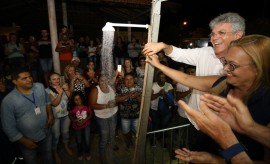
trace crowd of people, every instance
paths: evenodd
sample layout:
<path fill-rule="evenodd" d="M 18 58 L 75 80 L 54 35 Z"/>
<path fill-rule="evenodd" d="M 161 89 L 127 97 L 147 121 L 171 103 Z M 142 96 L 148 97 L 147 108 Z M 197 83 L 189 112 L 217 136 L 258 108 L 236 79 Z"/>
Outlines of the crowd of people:
<path fill-rule="evenodd" d="M 59 40 L 54 51 L 59 52 L 60 69 L 59 73 L 53 71 L 52 48 L 48 30 L 43 28 L 40 32 L 40 38 L 36 38 L 32 34 L 26 42 L 17 40 L 17 35 L 12 33 L 7 43 L 3 45 L 4 60 L 2 61 L 1 80 L 1 113 L 2 127 L 1 131 L 6 141 L 11 144 L 15 143 L 18 147 L 18 153 L 9 155 L 12 157 L 17 156 L 23 156 L 25 163 L 34 163 L 37 159 L 36 151 L 41 151 L 44 155 L 44 160 L 49 163 L 61 163 L 62 161 L 58 146 L 61 141 L 67 154 L 71 156 L 76 153 L 78 160 L 91 160 L 91 131 L 99 131 L 100 135 L 99 150 L 101 162 L 106 163 L 111 160 L 118 161 L 110 150 L 114 151 L 118 149 L 114 139 L 121 129 L 126 145 L 126 149 L 129 153 L 134 146 L 134 137 L 137 132 L 138 120 L 140 112 L 140 105 L 144 80 L 144 75 L 146 63 L 145 58 L 141 53 L 142 49 L 140 44 L 134 37 L 130 43 L 124 42 L 122 38 L 118 37 L 114 45 L 113 50 L 115 73 L 113 79 L 107 79 L 102 72 L 100 61 L 101 49 L 101 43 L 98 39 L 94 40 L 87 37 L 81 37 L 76 41 L 66 26 L 63 26 L 58 36 Z M 36 85 L 40 87 L 36 90 L 44 94 L 44 102 L 37 104 L 38 95 L 34 91 Z M 70 146 L 70 142 L 75 135 L 77 146 L 77 154 Z M 14 91 L 21 100 L 14 104 L 9 104 L 13 99 L 11 95 Z M 28 125 L 29 120 L 38 122 L 41 125 L 31 129 Z M 28 107 L 18 116 L 15 115 L 20 106 Z M 154 123 L 152 130 L 156 130 L 164 127 Z M 39 128 L 41 135 L 35 136 L 33 132 Z M 42 143 L 48 145 L 40 150 L 36 149 Z M 155 122 L 159 122 L 160 117 L 151 119 Z M 168 126 L 171 116 L 166 120 L 166 126 Z M 12 124 L 7 124 L 7 120 L 13 122 Z M 163 78 L 162 83 L 169 79 Z M 46 121 L 46 118 L 50 120 L 49 125 Z M 121 65 L 120 71 L 116 66 Z M 19 123 L 23 127 L 16 127 Z M 14 107 L 14 112 L 9 109 Z M 42 121 L 37 119 L 42 117 Z M 13 157 L 8 160 L 14 160 Z"/>
<path fill-rule="evenodd" d="M 117 37 L 113 48 L 114 66 L 114 75 L 112 79 L 108 79 L 101 70 L 101 43 L 99 39 L 91 39 L 87 37 L 81 37 L 76 41 L 65 25 L 61 30 L 55 51 L 59 53 L 60 73 L 53 72 L 51 43 L 48 30 L 41 30 L 41 38 L 36 40 L 31 34 L 27 43 L 18 42 L 16 34 L 11 34 L 9 40 L 4 46 L 5 61 L 2 65 L 0 86 L 1 110 L 1 135 L 2 141 L 7 141 L 6 147 L 16 149 L 23 157 L 26 163 L 37 163 L 37 152 L 41 152 L 42 158 L 47 163 L 62 163 L 57 147 L 62 140 L 66 153 L 73 156 L 74 152 L 70 146 L 70 134 L 74 131 L 77 147 L 77 160 L 91 160 L 91 133 L 94 123 L 100 136 L 99 147 L 100 163 L 120 162 L 114 153 L 118 148 L 115 142 L 115 138 L 121 128 L 128 153 L 134 145 L 134 137 L 137 133 L 146 62 L 156 67 L 154 74 L 149 114 L 149 130 L 157 130 L 191 122 L 195 126 L 190 126 L 189 148 L 184 148 L 180 143 L 177 136 L 173 133 L 173 142 L 170 147 L 174 157 L 193 163 L 221 163 L 230 162 L 235 163 L 270 162 L 270 113 L 268 109 L 269 101 L 269 88 L 270 38 L 262 35 L 245 35 L 245 20 L 238 14 L 229 12 L 218 16 L 209 23 L 211 29 L 210 40 L 213 46 L 191 49 L 179 48 L 162 42 L 156 43 L 147 43 L 142 47 L 134 37 L 130 43 L 125 43 L 121 37 Z M 170 67 L 169 60 L 182 63 L 178 69 Z M 151 140 L 151 145 L 155 144 L 156 140 Z M 117 69 L 119 64 L 121 69 Z"/>

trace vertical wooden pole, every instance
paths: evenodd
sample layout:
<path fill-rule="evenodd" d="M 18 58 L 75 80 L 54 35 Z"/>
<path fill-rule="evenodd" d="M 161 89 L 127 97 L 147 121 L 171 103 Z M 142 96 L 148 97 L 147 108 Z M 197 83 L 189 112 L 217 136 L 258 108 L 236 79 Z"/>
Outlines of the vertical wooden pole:
<path fill-rule="evenodd" d="M 62 0 L 62 7 L 63 21 L 63 25 L 66 25 L 68 28 L 68 22 L 67 11 L 67 7 L 66 0 Z"/>
<path fill-rule="evenodd" d="M 47 0 L 48 10 L 49 21 L 50 31 L 51 43 L 52 47 L 53 61 L 54 71 L 60 74 L 60 69 L 59 54 L 55 50 L 58 40 L 57 26 L 56 21 L 55 5 L 55 1 L 53 0 Z"/>
<path fill-rule="evenodd" d="M 128 40 L 130 43 L 132 38 L 131 35 L 131 27 L 128 27 Z M 128 21 L 128 24 L 131 24 L 131 21 Z"/>
<path fill-rule="evenodd" d="M 141 109 L 139 119 L 138 131 L 137 135 L 135 151 L 133 162 L 135 164 L 141 164 L 145 163 L 145 159 L 148 158 L 145 156 L 146 140 L 146 135 L 147 131 L 148 123 L 149 112 L 151 99 L 152 87 L 154 72 L 154 67 L 147 63 L 146 65 L 145 72 L 143 91 L 142 96 Z M 158 40 L 158 36 L 160 20 L 160 14 L 161 2 L 166 0 L 153 0 L 152 4 L 151 17 L 151 24 L 148 30 L 148 42 L 157 42 Z"/>

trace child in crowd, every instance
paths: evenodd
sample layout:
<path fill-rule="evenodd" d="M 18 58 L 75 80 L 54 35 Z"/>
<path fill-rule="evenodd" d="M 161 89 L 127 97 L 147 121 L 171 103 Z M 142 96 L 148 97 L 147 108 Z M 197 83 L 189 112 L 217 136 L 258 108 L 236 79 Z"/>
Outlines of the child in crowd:
<path fill-rule="evenodd" d="M 74 107 L 69 112 L 69 116 L 72 122 L 72 126 L 75 132 L 76 136 L 76 140 L 78 151 L 78 160 L 83 160 L 83 156 L 85 152 L 86 160 L 90 161 L 89 160 L 91 159 L 90 150 L 90 120 L 93 115 L 93 113 L 91 109 L 85 104 L 87 103 L 82 100 L 84 100 L 83 95 L 81 92 L 73 92 L 71 100 L 73 105 L 74 103 Z"/>

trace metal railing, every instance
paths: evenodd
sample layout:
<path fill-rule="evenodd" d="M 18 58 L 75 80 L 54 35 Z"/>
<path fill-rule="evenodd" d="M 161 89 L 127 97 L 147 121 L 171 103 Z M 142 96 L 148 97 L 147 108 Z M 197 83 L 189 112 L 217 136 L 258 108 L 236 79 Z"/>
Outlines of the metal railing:
<path fill-rule="evenodd" d="M 188 128 L 191 124 L 186 124 L 182 125 L 159 130 L 147 132 L 147 143 L 145 146 L 145 164 L 151 164 L 149 163 L 158 164 L 168 164 L 166 163 L 173 164 L 181 164 L 185 163 L 185 162 L 175 158 L 174 150 L 177 148 L 184 147 L 188 148 L 189 147 L 188 142 Z"/>

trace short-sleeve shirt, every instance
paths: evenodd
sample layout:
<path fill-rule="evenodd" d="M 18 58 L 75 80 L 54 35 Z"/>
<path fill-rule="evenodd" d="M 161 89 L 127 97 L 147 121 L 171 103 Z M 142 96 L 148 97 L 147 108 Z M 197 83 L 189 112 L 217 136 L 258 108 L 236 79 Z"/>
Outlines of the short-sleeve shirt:
<path fill-rule="evenodd" d="M 53 111 L 54 115 L 54 117 L 59 118 L 64 117 L 68 115 L 67 106 L 68 102 L 68 98 L 65 92 L 63 92 L 59 105 L 55 106 L 52 106 Z M 58 95 L 58 94 L 54 92 L 49 88 L 46 88 L 46 92 L 49 94 L 51 94 L 55 99 Z"/>
<path fill-rule="evenodd" d="M 158 93 L 161 89 L 164 89 L 165 92 L 169 92 L 168 91 L 173 89 L 173 87 L 170 83 L 166 82 L 165 81 L 165 85 L 161 87 L 162 86 L 159 86 L 157 82 L 154 82 L 153 85 L 152 89 L 154 94 Z M 151 101 L 151 109 L 157 111 L 158 109 L 158 105 L 159 97 L 157 97 L 157 98 Z"/>
<path fill-rule="evenodd" d="M 8 137 L 10 141 L 14 142 L 19 140 L 22 136 L 32 139 L 36 141 L 40 141 L 44 139 L 47 135 L 48 130 L 47 125 L 47 118 L 46 105 L 50 105 L 50 100 L 42 83 L 34 83 L 32 89 L 32 94 L 28 95 L 23 94 L 16 89 L 12 90 L 3 100 L 1 106 L 1 118 L 3 129 Z M 38 107 L 40 111 L 34 110 Z"/>
<path fill-rule="evenodd" d="M 69 113 L 75 116 L 76 116 L 77 119 L 83 119 L 87 118 L 87 114 L 92 111 L 91 110 L 89 107 L 85 106 L 75 106 L 73 110 L 69 111 Z M 75 123 L 77 122 L 72 122 L 72 127 L 76 130 L 82 129 L 90 125 L 90 119 L 86 121 L 83 125 L 79 126 Z"/>

